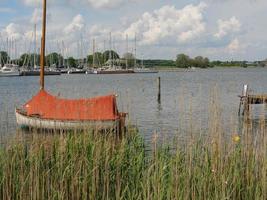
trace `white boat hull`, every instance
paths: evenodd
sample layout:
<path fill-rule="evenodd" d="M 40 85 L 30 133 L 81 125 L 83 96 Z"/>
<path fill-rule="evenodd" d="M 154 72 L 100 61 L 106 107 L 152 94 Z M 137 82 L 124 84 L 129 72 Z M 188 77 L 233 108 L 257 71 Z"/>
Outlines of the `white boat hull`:
<path fill-rule="evenodd" d="M 13 76 L 19 76 L 20 75 L 19 72 L 0 72 L 0 76 L 6 77 Z"/>
<path fill-rule="evenodd" d="M 21 127 L 25 126 L 28 127 L 39 129 L 43 129 L 64 130 L 84 130 L 88 129 L 101 130 L 119 130 L 120 126 L 120 119 L 115 120 L 99 121 L 75 121 L 67 120 L 69 121 L 54 120 L 42 119 L 38 117 L 31 117 L 24 115 L 17 110 L 16 111 L 16 116 L 17 124 Z"/>
<path fill-rule="evenodd" d="M 0 76 L 8 76 L 6 77 L 11 76 L 19 76 L 19 71 L 18 67 L 19 69 L 18 65 L 11 64 L 7 64 L 5 65 L 1 68 L 0 66 Z"/>

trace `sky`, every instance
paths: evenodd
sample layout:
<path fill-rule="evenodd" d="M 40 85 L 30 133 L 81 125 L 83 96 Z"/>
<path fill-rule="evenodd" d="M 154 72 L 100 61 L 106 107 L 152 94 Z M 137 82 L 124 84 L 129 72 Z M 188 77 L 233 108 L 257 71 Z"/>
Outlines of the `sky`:
<path fill-rule="evenodd" d="M 110 48 L 110 32 L 112 40 L 111 44 L 112 48 L 122 55 L 127 51 L 135 54 L 135 36 L 137 43 L 136 53 L 138 58 L 151 59 L 175 59 L 177 54 L 184 53 L 192 57 L 201 56 L 207 57 L 213 60 L 262 60 L 267 58 L 267 39 L 266 35 L 267 29 L 267 0 L 143 0 L 47 0 L 48 5 L 47 14 L 47 53 L 56 51 L 66 56 L 82 57 L 93 52 L 93 40 L 95 40 L 96 51 L 102 51 Z M 41 48 L 40 44 L 42 4 L 42 0 L 0 0 L 0 49 L 9 51 L 12 57 L 16 57 L 23 52 L 34 52 L 34 25 L 37 25 L 37 49 Z M 128 35 L 128 49 L 126 40 Z"/>

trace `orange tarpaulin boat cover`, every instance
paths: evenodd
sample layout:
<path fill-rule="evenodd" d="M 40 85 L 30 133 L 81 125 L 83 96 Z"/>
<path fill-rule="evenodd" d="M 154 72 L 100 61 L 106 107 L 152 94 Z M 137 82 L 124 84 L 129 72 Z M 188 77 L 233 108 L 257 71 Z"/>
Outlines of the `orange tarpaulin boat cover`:
<path fill-rule="evenodd" d="M 45 90 L 42 90 L 28 102 L 23 106 L 28 116 L 38 116 L 43 119 L 62 120 L 73 120 L 82 121 L 89 120 L 115 120 L 119 118 L 119 114 L 117 108 L 115 95 L 106 96 L 93 98 L 89 99 L 83 99 L 73 100 L 61 99 L 52 95 L 48 94 Z"/>

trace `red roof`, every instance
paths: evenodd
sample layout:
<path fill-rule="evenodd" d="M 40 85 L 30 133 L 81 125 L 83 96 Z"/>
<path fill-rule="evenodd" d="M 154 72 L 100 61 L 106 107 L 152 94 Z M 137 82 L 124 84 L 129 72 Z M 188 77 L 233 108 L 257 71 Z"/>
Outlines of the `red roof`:
<path fill-rule="evenodd" d="M 75 120 L 79 121 L 92 120 L 114 120 L 119 118 L 119 114 L 117 108 L 115 95 L 106 96 L 93 98 L 89 99 L 83 99 L 73 100 L 61 99 L 57 97 L 51 95 L 44 90 L 42 90 L 28 102 L 24 105 L 24 109 L 25 109 L 28 116 L 37 115 L 43 119 L 60 120 Z"/>

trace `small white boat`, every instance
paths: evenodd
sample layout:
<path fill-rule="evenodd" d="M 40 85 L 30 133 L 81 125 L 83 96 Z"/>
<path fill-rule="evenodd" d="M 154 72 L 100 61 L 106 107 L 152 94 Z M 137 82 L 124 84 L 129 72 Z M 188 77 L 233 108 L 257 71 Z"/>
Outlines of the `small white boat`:
<path fill-rule="evenodd" d="M 134 73 L 134 70 L 130 69 L 122 69 L 121 66 L 107 66 L 109 67 L 104 67 L 99 69 L 93 70 L 93 74 L 130 74 Z"/>
<path fill-rule="evenodd" d="M 4 65 L 0 70 L 0 76 L 19 76 L 20 73 L 19 68 L 17 65 L 10 64 L 9 64 Z"/>
<path fill-rule="evenodd" d="M 86 72 L 87 71 L 83 69 L 73 68 L 67 71 L 69 72 L 66 73 L 71 74 L 85 74 Z"/>

